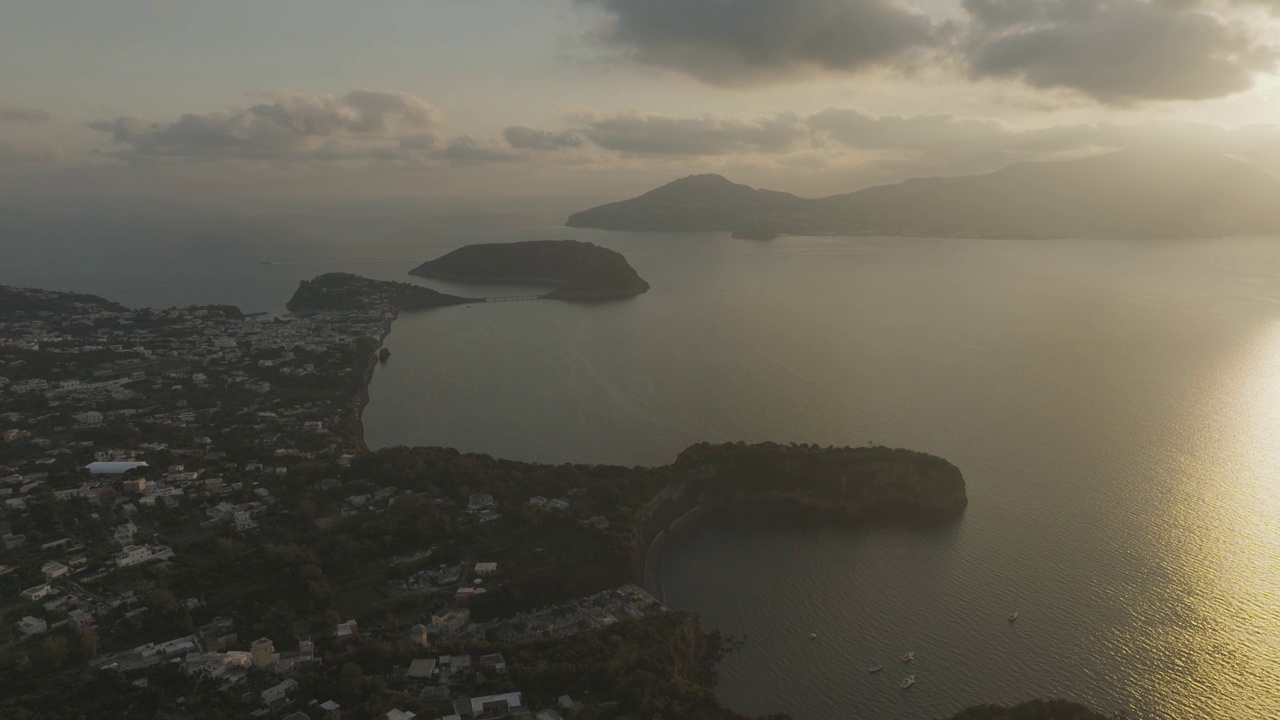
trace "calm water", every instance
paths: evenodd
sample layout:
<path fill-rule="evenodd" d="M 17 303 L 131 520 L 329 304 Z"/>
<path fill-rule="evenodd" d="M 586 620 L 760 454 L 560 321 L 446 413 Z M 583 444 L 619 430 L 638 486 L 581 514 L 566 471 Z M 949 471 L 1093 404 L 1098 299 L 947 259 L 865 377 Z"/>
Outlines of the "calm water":
<path fill-rule="evenodd" d="M 388 339 L 393 358 L 375 378 L 366 424 L 374 444 L 429 443 L 539 461 L 665 462 L 695 440 L 770 439 L 839 444 L 873 441 L 934 452 L 957 462 L 967 477 L 971 505 L 960 523 L 935 532 L 796 527 L 731 517 L 714 519 L 672 546 L 663 574 L 669 605 L 701 612 L 709 626 L 750 636 L 744 649 L 724 660 L 720 692 L 736 709 L 753 713 L 781 710 L 803 719 L 939 717 L 970 704 L 1060 695 L 1143 718 L 1280 718 L 1280 244 L 1272 240 L 1180 243 L 997 242 L 790 238 L 763 245 L 710 236 L 647 236 L 577 233 L 623 251 L 654 288 L 640 299 L 599 307 L 527 302 L 424 313 L 401 319 Z M 918 685 L 906 694 L 897 688 L 905 650 L 915 650 Z M 1016 608 L 1022 617 L 1012 628 L 1004 618 Z"/>
<path fill-rule="evenodd" d="M 736 516 L 713 517 L 673 544 L 662 571 L 669 605 L 700 611 L 708 625 L 750 637 L 721 667 L 721 695 L 742 712 L 786 711 L 801 719 L 937 717 L 969 704 L 1057 694 L 1142 718 L 1259 718 L 1280 716 L 1280 246 L 1273 240 L 1159 243 L 1013 242 L 790 238 L 759 244 L 716 236 L 649 236 L 548 229 L 551 218 L 379 216 L 375 217 L 133 222 L 0 223 L 0 282 L 97 292 L 136 306 L 230 301 L 252 310 L 280 311 L 297 281 L 331 269 L 395 279 L 419 261 L 468 242 L 549 237 L 589 239 L 624 252 L 654 289 L 631 301 L 594 307 L 545 302 L 480 305 L 404 315 L 388 339 L 393 358 L 377 372 L 365 421 L 372 445 L 431 444 L 537 461 L 666 462 L 692 441 L 733 439 L 900 445 L 942 454 L 964 470 L 972 503 L 960 522 L 933 531 L 843 530 Z M 905 650 L 915 650 L 917 686 L 907 694 L 897 689 Z M 1015 608 L 1022 619 L 1012 628 L 1004 617 Z"/>

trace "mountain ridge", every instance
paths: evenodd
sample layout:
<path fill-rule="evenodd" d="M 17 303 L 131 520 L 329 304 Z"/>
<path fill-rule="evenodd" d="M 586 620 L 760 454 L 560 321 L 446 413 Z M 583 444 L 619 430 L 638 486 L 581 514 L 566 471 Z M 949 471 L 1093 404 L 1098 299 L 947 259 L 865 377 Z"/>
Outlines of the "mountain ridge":
<path fill-rule="evenodd" d="M 1280 233 L 1280 180 L 1253 166 L 1219 153 L 1179 147 L 1140 146 L 1074 160 L 1015 163 L 990 173 L 949 177 L 923 177 L 820 198 L 802 198 L 789 193 L 751 188 L 715 174 L 689 175 L 636 197 L 578 212 L 568 218 L 565 225 L 612 230 L 709 232 L 726 231 L 742 235 L 762 226 L 781 234 L 1023 238 L 1085 237 L 1090 238 L 1215 237 L 1226 235 Z"/>

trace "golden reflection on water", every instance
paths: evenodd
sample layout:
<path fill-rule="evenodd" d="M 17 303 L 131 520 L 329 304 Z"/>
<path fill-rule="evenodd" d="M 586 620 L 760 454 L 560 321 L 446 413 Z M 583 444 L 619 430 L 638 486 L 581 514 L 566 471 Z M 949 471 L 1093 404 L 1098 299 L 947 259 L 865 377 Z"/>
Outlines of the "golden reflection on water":
<path fill-rule="evenodd" d="M 1187 388 L 1183 423 L 1169 432 L 1163 470 L 1173 481 L 1163 488 L 1182 497 L 1147 504 L 1155 515 L 1136 522 L 1158 545 L 1152 556 L 1161 558 L 1155 573 L 1167 573 L 1166 584 L 1157 595 L 1165 606 L 1145 609 L 1124 641 L 1135 656 L 1131 688 L 1139 707 L 1180 708 L 1184 717 L 1265 718 L 1280 712 L 1280 324 L 1278 320 L 1247 341 L 1198 386 Z M 1221 698 L 1235 698 L 1230 716 L 1223 716 Z M 1212 711 L 1203 702 L 1208 696 L 1219 699 Z"/>

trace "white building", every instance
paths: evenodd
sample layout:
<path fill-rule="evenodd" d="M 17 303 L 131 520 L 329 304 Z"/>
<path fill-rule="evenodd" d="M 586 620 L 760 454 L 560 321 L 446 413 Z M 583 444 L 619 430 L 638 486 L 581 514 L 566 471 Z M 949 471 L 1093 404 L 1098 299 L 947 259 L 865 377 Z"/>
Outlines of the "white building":
<path fill-rule="evenodd" d="M 43 584 L 21 591 L 21 596 L 28 600 L 33 601 L 39 600 L 54 593 L 55 592 L 51 585 L 47 584 Z"/>
<path fill-rule="evenodd" d="M 498 566 L 497 563 L 489 562 L 477 562 L 474 567 L 474 571 L 477 576 L 486 576 L 494 574 L 497 570 Z"/>
<path fill-rule="evenodd" d="M 29 616 L 22 619 L 17 625 L 17 629 L 22 635 L 27 636 L 47 632 L 48 626 L 45 620 Z"/>
<path fill-rule="evenodd" d="M 240 510 L 233 513 L 235 530 L 242 532 L 250 530 L 258 527 L 258 525 L 253 519 L 251 515 L 248 511 Z"/>
<path fill-rule="evenodd" d="M 102 425 L 103 421 L 103 413 L 96 411 L 89 411 L 72 416 L 78 424 L 83 427 L 94 427 Z"/>
<path fill-rule="evenodd" d="M 70 570 L 66 565 L 56 561 L 49 561 L 42 566 L 41 571 L 47 581 L 50 581 L 68 574 Z"/>
<path fill-rule="evenodd" d="M 43 392 L 48 390 L 48 382 L 42 379 L 31 379 L 12 384 L 10 388 L 13 392 L 21 394 L 32 392 Z"/>
<path fill-rule="evenodd" d="M 114 558 L 115 563 L 118 568 L 128 567 L 148 562 L 172 558 L 174 554 L 172 549 L 164 545 L 148 546 L 129 545 L 124 547 Z"/>

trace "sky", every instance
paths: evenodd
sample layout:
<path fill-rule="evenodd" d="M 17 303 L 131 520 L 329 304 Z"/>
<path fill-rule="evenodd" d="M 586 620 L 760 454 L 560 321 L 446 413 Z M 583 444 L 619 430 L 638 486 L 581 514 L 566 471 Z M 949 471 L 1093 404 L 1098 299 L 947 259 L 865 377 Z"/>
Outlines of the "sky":
<path fill-rule="evenodd" d="M 68 200 L 98 196 L 230 198 L 625 196 L 686 175 L 712 171 L 749 184 L 815 197 L 921 176 L 990 172 L 1013 162 L 1069 159 L 1154 141 L 1209 145 L 1280 175 L 1280 0 L 370 0 L 360 3 L 319 0 L 44 0 L 0 6 L 0 201 Z"/>

